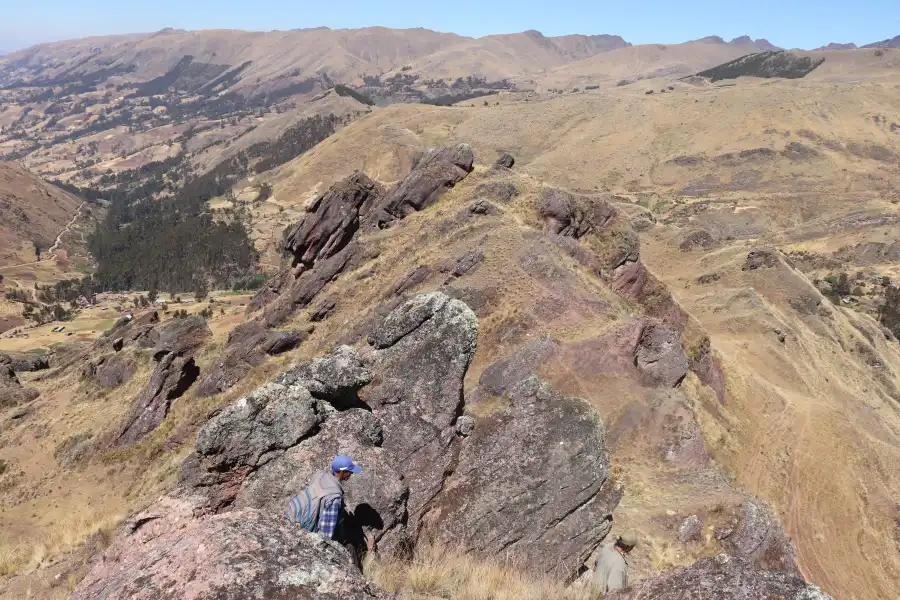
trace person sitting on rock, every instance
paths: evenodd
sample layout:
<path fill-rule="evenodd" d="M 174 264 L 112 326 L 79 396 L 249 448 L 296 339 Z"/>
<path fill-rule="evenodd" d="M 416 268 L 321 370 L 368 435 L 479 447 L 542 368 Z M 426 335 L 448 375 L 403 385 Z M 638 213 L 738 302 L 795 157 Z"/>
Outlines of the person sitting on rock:
<path fill-rule="evenodd" d="M 594 588 L 601 594 L 623 589 L 628 586 L 628 565 L 627 556 L 637 544 L 637 535 L 633 532 L 627 531 L 617 537 L 615 543 L 610 543 L 603 546 L 596 560 L 594 572 Z"/>
<path fill-rule="evenodd" d="M 361 468 L 352 461 L 350 457 L 341 455 L 334 458 L 330 471 L 322 470 L 314 473 L 308 486 L 299 494 L 291 499 L 285 515 L 288 520 L 298 523 L 305 530 L 322 534 L 326 538 L 333 539 L 338 523 L 343 502 L 344 491 L 342 484 L 350 479 L 352 475 L 361 472 Z"/>

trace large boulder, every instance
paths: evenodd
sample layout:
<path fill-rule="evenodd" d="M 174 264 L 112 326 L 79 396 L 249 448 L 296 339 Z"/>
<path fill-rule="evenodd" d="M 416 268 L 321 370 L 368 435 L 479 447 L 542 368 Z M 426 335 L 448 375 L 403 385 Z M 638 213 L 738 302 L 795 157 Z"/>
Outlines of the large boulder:
<path fill-rule="evenodd" d="M 626 590 L 609 595 L 610 600 L 641 600 L 649 598 L 657 600 L 830 600 L 829 596 L 815 586 L 808 584 L 799 576 L 783 573 L 763 570 L 747 560 L 721 555 L 703 559 L 690 566 L 676 568 L 650 579 L 644 580 Z"/>
<path fill-rule="evenodd" d="M 644 325 L 634 354 L 636 367 L 641 374 L 652 383 L 668 387 L 676 387 L 688 372 L 688 361 L 681 344 L 681 337 L 680 332 L 663 323 L 650 321 Z"/>
<path fill-rule="evenodd" d="M 49 361 L 46 356 L 30 352 L 0 352 L 0 366 L 5 365 L 10 365 L 17 372 L 31 372 L 49 369 Z"/>
<path fill-rule="evenodd" d="M 475 353 L 477 336 L 477 318 L 468 306 L 439 292 L 416 296 L 393 311 L 369 337 L 369 343 L 375 348 L 371 368 L 375 375 L 373 383 L 365 389 L 364 399 L 383 424 L 385 449 L 391 454 L 395 464 L 402 467 L 410 488 L 408 505 L 409 522 L 413 529 L 427 506 L 442 488 L 446 473 L 450 471 L 456 450 L 453 446 L 458 442 L 454 426 L 463 406 L 463 381 L 469 364 Z"/>
<path fill-rule="evenodd" d="M 393 221 L 404 218 L 411 213 L 422 210 L 435 202 L 443 193 L 452 188 L 473 170 L 474 155 L 470 146 L 466 144 L 459 144 L 453 147 L 429 150 L 408 175 L 387 196 L 373 213 L 373 223 L 380 228 L 388 227 Z"/>
<path fill-rule="evenodd" d="M 318 535 L 304 532 L 278 514 L 251 509 L 195 518 L 192 499 L 165 498 L 125 522 L 120 528 L 113 543 L 75 590 L 71 600 L 225 600 L 302 598 L 312 600 L 370 600 L 388 597 L 367 583 L 344 547 Z"/>
<path fill-rule="evenodd" d="M 315 470 L 325 468 L 336 454 L 350 454 L 363 468 L 363 472 L 347 485 L 347 509 L 353 517 L 348 525 L 356 528 L 355 537 L 362 541 L 362 529 L 373 532 L 377 538 L 402 523 L 405 517 L 405 504 L 408 488 L 381 446 L 384 438 L 381 422 L 358 400 L 357 391 L 372 380 L 372 374 L 351 347 L 340 347 L 330 354 L 299 365 L 222 410 L 208 421 L 198 433 L 196 451 L 184 464 L 179 481 L 180 488 L 204 498 L 203 512 L 217 512 L 244 507 L 254 507 L 281 514 L 290 498 L 304 487 Z"/>
<path fill-rule="evenodd" d="M 22 387 L 11 365 L 8 364 L 4 365 L 0 365 L 0 408 L 12 406 L 33 400 L 41 394 L 35 389 Z"/>
<path fill-rule="evenodd" d="M 515 159 L 513 155 L 504 151 L 498 158 L 495 163 L 495 166 L 504 168 L 508 169 L 512 169 L 515 163 Z"/>
<path fill-rule="evenodd" d="M 764 569 L 783 572 L 799 576 L 800 570 L 796 563 L 795 549 L 782 528 L 773 517 L 770 508 L 763 502 L 756 500 L 749 500 L 728 512 L 725 522 L 716 529 L 716 537 L 725 550 L 731 555 L 754 562 L 758 566 Z"/>
<path fill-rule="evenodd" d="M 349 243 L 359 228 L 361 212 L 377 201 L 380 192 L 378 184 L 364 174 L 357 172 L 332 186 L 328 191 L 317 198 L 308 209 L 306 217 L 286 233 L 284 246 L 293 256 L 294 265 L 302 264 L 308 267 L 313 265 L 316 261 L 333 256 Z"/>
<path fill-rule="evenodd" d="M 491 556 L 510 554 L 530 571 L 565 579 L 571 579 L 611 529 L 613 511 L 621 496 L 621 489 L 612 483 L 603 425 L 597 413 L 584 400 L 562 396 L 535 378 L 529 378 L 511 387 L 503 397 L 509 404 L 500 410 L 478 418 L 461 449 L 453 474 L 446 480 L 442 493 L 434 500 L 426 517 L 427 528 L 448 543 L 460 544 L 467 550 Z"/>
<path fill-rule="evenodd" d="M 136 366 L 134 358 L 130 354 L 121 352 L 116 352 L 103 355 L 86 363 L 82 371 L 82 377 L 96 381 L 100 386 L 110 389 L 120 386 L 127 381 L 134 375 Z"/>

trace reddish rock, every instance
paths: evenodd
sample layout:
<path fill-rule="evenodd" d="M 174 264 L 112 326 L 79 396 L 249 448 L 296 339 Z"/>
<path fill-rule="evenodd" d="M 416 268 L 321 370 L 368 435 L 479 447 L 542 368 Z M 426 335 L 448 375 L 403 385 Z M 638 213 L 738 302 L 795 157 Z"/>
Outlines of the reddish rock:
<path fill-rule="evenodd" d="M 161 328 L 160 337 L 153 354 L 156 365 L 148 382 L 135 399 L 131 410 L 124 420 L 114 441 L 116 446 L 123 446 L 135 443 L 154 430 L 165 418 L 173 401 L 181 397 L 199 377 L 200 371 L 195 362 L 192 353 L 212 335 L 205 321 L 199 317 L 189 317 L 184 319 L 176 319 Z"/>
<path fill-rule="evenodd" d="M 751 562 L 725 555 L 702 559 L 689 567 L 678 567 L 652 578 L 644 580 L 628 589 L 606 596 L 611 600 L 642 600 L 646 599 L 661 600 L 772 600 L 777 598 L 787 600 L 830 600 L 829 596 L 814 586 L 806 583 L 802 578 L 789 574 L 762 570 Z"/>
<path fill-rule="evenodd" d="M 308 336 L 308 332 L 289 332 L 268 330 L 259 319 L 238 325 L 230 332 L 224 357 L 201 380 L 198 387 L 198 394 L 202 396 L 211 396 L 231 388 L 247 374 L 252 367 L 263 364 L 268 356 L 275 356 L 297 348 Z"/>
<path fill-rule="evenodd" d="M 555 188 L 545 188 L 538 206 L 541 217 L 544 219 L 547 232 L 567 237 L 580 238 L 594 230 L 604 227 L 616 214 L 615 210 L 607 201 L 596 198 L 586 198 L 578 199 L 567 191 Z"/>
<path fill-rule="evenodd" d="M 430 150 L 416 165 L 397 187 L 392 190 L 373 213 L 373 223 L 380 228 L 388 227 L 396 220 L 404 218 L 414 212 L 422 210 L 437 201 L 443 193 L 452 188 L 473 170 L 474 155 L 471 148 L 466 144 L 458 144 L 457 146 L 438 150 Z"/>
<path fill-rule="evenodd" d="M 301 264 L 310 267 L 317 261 L 331 257 L 345 247 L 352 239 L 360 225 L 360 215 L 378 200 L 380 190 L 378 184 L 364 174 L 357 172 L 332 186 L 326 193 L 318 197 L 308 209 L 306 217 L 285 234 L 285 250 L 292 252 L 294 265 Z"/>
<path fill-rule="evenodd" d="M 371 600 L 388 597 L 366 582 L 343 547 L 318 535 L 304 532 L 277 513 L 249 509 L 195 518 L 193 499 L 166 497 L 121 525 L 112 544 L 74 591 L 71 600 L 210 600 L 264 598 L 278 599 L 299 598 L 314 600 Z"/>

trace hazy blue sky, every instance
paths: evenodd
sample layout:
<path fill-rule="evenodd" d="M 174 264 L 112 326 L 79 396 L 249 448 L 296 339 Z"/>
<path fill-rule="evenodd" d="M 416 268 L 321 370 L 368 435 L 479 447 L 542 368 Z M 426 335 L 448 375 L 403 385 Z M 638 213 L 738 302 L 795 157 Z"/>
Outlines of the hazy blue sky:
<path fill-rule="evenodd" d="M 402 0 L 345 0 L 341 1 L 239 0 L 1 0 L 3 17 L 0 23 L 0 50 L 11 50 L 44 41 L 114 33 L 149 32 L 168 27 L 189 29 L 228 28 L 259 30 L 303 28 L 324 25 L 334 28 L 380 25 L 399 28 L 421 27 L 473 36 L 537 29 L 547 35 L 608 33 L 620 35 L 632 43 L 673 43 L 715 34 L 728 39 L 745 34 L 786 47 L 812 48 L 832 41 L 865 44 L 900 35 L 900 0 L 755 0 L 747 3 L 730 0 L 455 0 L 444 1 Z"/>

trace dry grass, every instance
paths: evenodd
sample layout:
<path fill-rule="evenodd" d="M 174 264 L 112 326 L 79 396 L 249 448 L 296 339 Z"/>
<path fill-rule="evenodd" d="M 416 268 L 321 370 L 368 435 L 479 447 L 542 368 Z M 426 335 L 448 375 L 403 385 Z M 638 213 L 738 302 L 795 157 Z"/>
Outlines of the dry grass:
<path fill-rule="evenodd" d="M 510 564 L 491 559 L 478 558 L 443 545 L 420 546 L 411 560 L 406 562 L 375 557 L 367 562 L 365 568 L 366 576 L 387 592 L 399 594 L 400 598 L 415 598 L 428 597 L 458 600 L 588 600 L 591 596 L 588 589 L 574 587 L 567 589 L 560 583 L 528 574 Z"/>
<path fill-rule="evenodd" d="M 108 545 L 113 532 L 123 518 L 121 514 L 109 515 L 99 514 L 89 516 L 74 514 L 48 528 L 41 540 L 0 538 L 0 577 L 5 577 L 24 572 L 31 572 L 53 557 L 73 550 L 84 543 L 87 538 L 96 534 L 101 547 Z"/>

